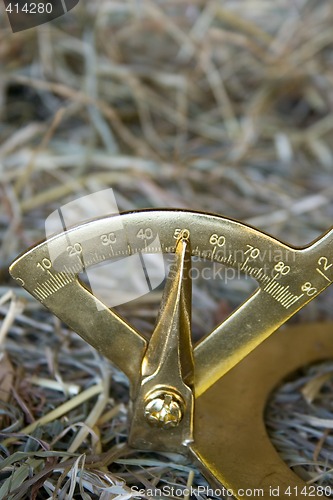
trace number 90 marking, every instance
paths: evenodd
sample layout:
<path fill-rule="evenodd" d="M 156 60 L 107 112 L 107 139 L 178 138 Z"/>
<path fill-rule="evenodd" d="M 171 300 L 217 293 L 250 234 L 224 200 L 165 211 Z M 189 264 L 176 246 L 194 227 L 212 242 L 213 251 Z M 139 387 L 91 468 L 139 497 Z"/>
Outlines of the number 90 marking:
<path fill-rule="evenodd" d="M 301 290 L 306 293 L 309 297 L 313 296 L 318 292 L 317 288 L 313 287 L 311 282 L 306 282 L 301 286 Z"/>

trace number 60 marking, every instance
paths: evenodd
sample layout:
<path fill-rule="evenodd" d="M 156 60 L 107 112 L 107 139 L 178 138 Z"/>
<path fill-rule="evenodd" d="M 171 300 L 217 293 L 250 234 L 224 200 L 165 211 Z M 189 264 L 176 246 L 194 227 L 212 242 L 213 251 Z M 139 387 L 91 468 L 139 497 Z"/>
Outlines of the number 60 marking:
<path fill-rule="evenodd" d="M 215 245 L 219 247 L 223 247 L 226 241 L 225 236 L 216 234 L 212 234 L 209 240 L 209 243 L 213 245 Z"/>

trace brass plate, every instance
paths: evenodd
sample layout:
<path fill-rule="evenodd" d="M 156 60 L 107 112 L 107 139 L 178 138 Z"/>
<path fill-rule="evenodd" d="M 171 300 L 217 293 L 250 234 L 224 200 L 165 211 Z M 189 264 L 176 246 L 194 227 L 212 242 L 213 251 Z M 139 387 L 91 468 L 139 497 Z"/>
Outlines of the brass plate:
<path fill-rule="evenodd" d="M 286 377 L 300 368 L 312 363 L 333 358 L 333 324 L 323 324 L 317 323 L 282 328 L 249 355 L 197 399 L 194 420 L 194 443 L 192 450 L 203 466 L 205 471 L 209 470 L 213 478 L 227 488 L 237 491 L 263 489 L 265 494 L 259 498 L 272 499 L 271 488 L 279 488 L 279 498 L 328 498 L 310 495 L 312 490 L 308 489 L 308 495 L 299 494 L 306 485 L 284 462 L 269 439 L 264 421 L 264 413 L 267 401 L 271 393 L 281 382 Z M 288 495 L 283 493 L 290 485 L 292 493 L 298 487 L 298 495 Z M 245 498 L 241 495 L 234 495 L 238 498 Z"/>
<path fill-rule="evenodd" d="M 124 257 L 138 253 L 174 253 L 179 235 L 185 230 L 190 240 L 192 256 L 196 256 L 231 267 L 254 278 L 258 283 L 258 290 L 212 332 L 194 347 L 195 377 L 195 395 L 199 396 L 285 322 L 333 282 L 333 228 L 308 246 L 301 248 L 292 247 L 248 225 L 217 215 L 179 210 L 142 210 L 93 220 L 80 225 L 53 237 L 29 250 L 15 261 L 10 267 L 11 276 L 28 291 L 88 342 L 116 364 L 129 378 L 133 387 L 136 385 L 147 343 L 143 336 L 111 309 L 97 299 L 79 283 L 78 275 L 82 270 L 115 257 Z M 147 241 L 139 236 L 148 231 L 152 237 Z M 105 241 L 111 234 L 110 244 L 104 245 Z M 131 352 L 131 363 L 128 362 L 128 352 Z M 79 247 L 79 254 L 72 251 Z"/>
<path fill-rule="evenodd" d="M 284 376 L 305 364 L 333 355 L 333 335 L 331 327 L 298 327 L 280 332 L 254 352 L 247 360 L 241 361 L 299 310 L 316 297 L 333 282 L 333 228 L 304 248 L 295 248 L 240 222 L 216 215 L 178 210 L 143 210 L 92 220 L 57 235 L 29 250 L 10 266 L 12 277 L 105 356 L 114 362 L 130 378 L 133 415 L 129 443 L 136 448 L 185 452 L 190 451 L 198 458 L 208 474 L 243 498 L 240 490 L 263 488 L 264 498 L 272 498 L 270 488 L 305 487 L 304 483 L 293 474 L 279 457 L 268 438 L 263 419 L 263 414 L 268 395 Z M 142 334 L 89 291 L 79 279 L 80 272 L 96 264 L 118 257 L 122 258 L 145 253 L 175 253 L 176 272 L 170 271 L 164 291 L 156 326 L 149 344 Z M 191 255 L 231 267 L 256 279 L 259 287 L 243 304 L 192 349 L 190 332 L 191 304 Z M 177 425 L 166 431 L 171 405 L 178 411 Z M 150 405 L 155 409 L 151 416 L 161 424 L 153 429 L 146 418 Z M 284 493 L 281 498 L 298 498 Z M 196 409 L 193 427 L 193 404 Z"/>

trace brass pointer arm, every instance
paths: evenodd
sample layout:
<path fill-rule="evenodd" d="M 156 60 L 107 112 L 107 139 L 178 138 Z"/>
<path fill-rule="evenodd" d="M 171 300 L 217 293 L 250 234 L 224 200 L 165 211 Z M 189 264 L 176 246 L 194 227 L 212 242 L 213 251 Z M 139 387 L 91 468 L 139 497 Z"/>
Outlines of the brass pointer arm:
<path fill-rule="evenodd" d="M 130 432 L 129 443 L 132 447 L 139 449 L 161 449 L 169 451 L 180 451 L 182 446 L 186 446 L 192 441 L 193 423 L 193 381 L 194 377 L 193 364 L 193 354 L 191 340 L 191 256 L 189 238 L 183 230 L 178 239 L 175 252 L 175 261 L 169 273 L 164 290 L 157 322 L 141 365 L 141 383 L 139 391 L 133 402 L 133 415 Z"/>

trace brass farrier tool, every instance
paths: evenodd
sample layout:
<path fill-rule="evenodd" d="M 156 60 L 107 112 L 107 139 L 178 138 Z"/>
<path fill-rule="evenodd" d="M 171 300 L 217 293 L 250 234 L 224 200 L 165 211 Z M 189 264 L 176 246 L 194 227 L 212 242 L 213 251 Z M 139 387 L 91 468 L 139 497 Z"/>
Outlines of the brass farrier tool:
<path fill-rule="evenodd" d="M 262 498 L 271 498 L 274 491 L 282 498 L 304 498 L 304 492 L 314 498 L 327 498 L 333 493 L 311 487 L 293 473 L 279 456 L 267 435 L 263 414 L 268 395 L 286 375 L 309 363 L 333 357 L 333 328 L 326 325 L 295 326 L 283 329 L 266 342 L 262 342 L 299 310 L 333 282 L 333 228 L 307 247 L 299 248 L 291 247 L 245 224 L 216 215 L 178 210 L 141 210 L 92 220 L 58 234 L 30 249 L 11 265 L 10 272 L 14 279 L 102 354 L 116 364 L 129 378 L 131 385 L 132 415 L 128 444 L 139 450 L 163 450 L 190 454 L 198 462 L 209 479 L 231 490 L 236 498 L 243 498 L 246 491 L 263 491 Z M 175 263 L 167 278 L 156 326 L 149 342 L 133 327 L 95 296 L 79 279 L 80 273 L 103 261 L 138 254 L 144 259 L 152 253 L 175 253 Z M 254 278 L 258 283 L 258 289 L 222 323 L 192 348 L 191 335 L 191 255 L 230 266 Z"/>

